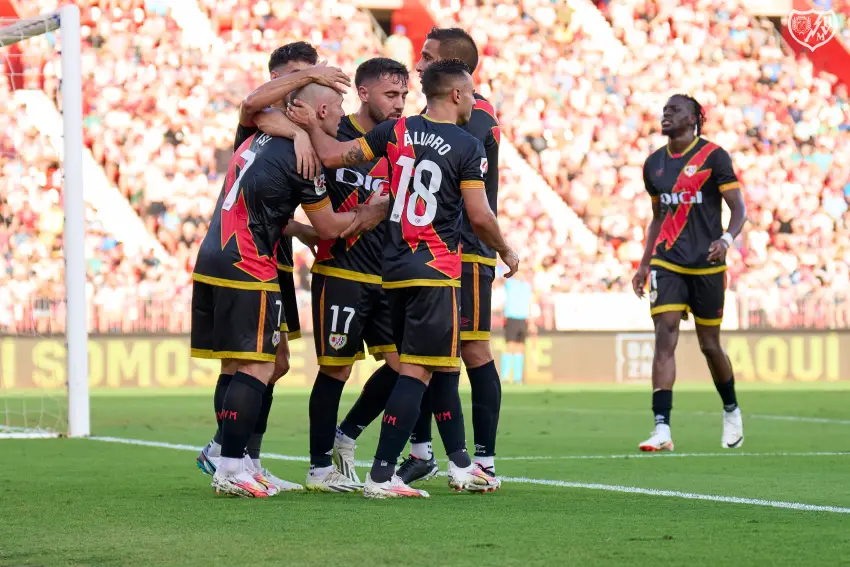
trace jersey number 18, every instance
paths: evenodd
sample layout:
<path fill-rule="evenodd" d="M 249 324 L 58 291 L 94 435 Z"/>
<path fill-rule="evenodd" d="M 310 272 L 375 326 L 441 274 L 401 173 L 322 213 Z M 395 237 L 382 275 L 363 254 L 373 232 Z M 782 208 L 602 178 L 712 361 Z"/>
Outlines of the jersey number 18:
<path fill-rule="evenodd" d="M 405 211 L 405 203 L 407 220 L 411 225 L 419 227 L 431 224 L 436 216 L 437 210 L 437 200 L 435 194 L 441 189 L 442 173 L 438 165 L 430 160 L 424 160 L 414 167 L 415 160 L 408 156 L 400 156 L 396 163 L 402 167 L 398 190 L 390 218 L 392 222 L 401 222 L 402 215 Z M 416 208 L 419 198 L 426 204 L 423 214 L 417 214 Z M 430 181 L 426 187 L 421 177 L 424 171 L 430 172 Z M 412 179 L 414 194 L 408 200 L 408 189 Z"/>

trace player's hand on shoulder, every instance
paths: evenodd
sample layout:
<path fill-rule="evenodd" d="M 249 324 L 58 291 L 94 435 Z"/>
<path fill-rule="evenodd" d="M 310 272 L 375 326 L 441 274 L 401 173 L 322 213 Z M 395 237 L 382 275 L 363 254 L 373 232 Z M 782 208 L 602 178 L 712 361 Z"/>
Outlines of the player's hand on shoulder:
<path fill-rule="evenodd" d="M 293 139 L 295 152 L 297 161 L 297 172 L 306 180 L 310 180 L 318 176 L 321 172 L 321 163 L 308 135 L 303 130 L 296 133 Z"/>
<path fill-rule="evenodd" d="M 318 125 L 318 118 L 315 110 L 304 102 L 298 99 L 294 99 L 287 104 L 286 113 L 287 117 L 296 125 L 308 132 Z"/>
<path fill-rule="evenodd" d="M 315 83 L 332 88 L 344 94 L 351 85 L 351 79 L 340 69 L 336 67 L 331 67 L 323 64 L 312 67 L 309 71 L 310 77 Z"/>
<path fill-rule="evenodd" d="M 518 271 L 520 262 L 518 255 L 512 248 L 508 247 L 507 249 L 499 252 L 500 257 L 509 270 L 504 277 L 506 278 L 510 278 Z"/>
<path fill-rule="evenodd" d="M 649 265 L 642 265 L 639 266 L 638 270 L 632 280 L 633 289 L 638 298 L 643 298 L 645 294 L 645 286 L 649 273 L 650 269 Z"/>

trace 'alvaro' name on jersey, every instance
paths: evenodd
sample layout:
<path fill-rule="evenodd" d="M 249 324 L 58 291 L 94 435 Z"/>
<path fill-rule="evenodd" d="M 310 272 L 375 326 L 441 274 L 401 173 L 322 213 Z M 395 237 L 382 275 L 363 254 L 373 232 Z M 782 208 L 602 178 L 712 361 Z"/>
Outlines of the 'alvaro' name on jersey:
<path fill-rule="evenodd" d="M 442 137 L 437 134 L 433 133 L 405 130 L 405 145 L 426 146 L 436 150 L 439 155 L 443 156 L 450 152 L 452 147 Z"/>

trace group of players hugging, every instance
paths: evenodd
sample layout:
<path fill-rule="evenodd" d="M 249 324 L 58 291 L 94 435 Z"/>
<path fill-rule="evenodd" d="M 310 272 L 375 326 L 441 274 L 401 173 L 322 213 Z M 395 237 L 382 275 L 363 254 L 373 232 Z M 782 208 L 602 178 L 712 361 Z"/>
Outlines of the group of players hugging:
<path fill-rule="evenodd" d="M 416 63 L 427 105 L 420 115 L 403 117 L 410 71 L 401 63 L 385 58 L 373 58 L 359 65 L 353 82 L 361 105 L 355 113 L 344 115 L 342 100 L 352 81 L 341 70 L 325 64 L 311 45 L 297 41 L 274 50 L 269 61 L 270 80 L 248 95 L 241 105 L 233 157 L 193 274 L 191 349 L 194 357 L 222 360 L 214 397 L 217 433 L 196 459 L 217 493 L 262 499 L 285 491 L 361 492 L 368 498 L 429 497 L 428 493 L 410 485 L 436 476 L 438 469 L 431 442 L 432 414 L 448 457 L 448 484 L 452 490 L 485 493 L 500 489 L 494 461 L 502 388 L 490 348 L 491 292 L 499 256 L 511 277 L 520 269 L 518 256 L 506 242 L 497 223 L 499 126 L 492 105 L 474 91 L 472 75 L 478 63 L 478 50 L 470 35 L 458 28 L 433 28 Z M 671 141 L 647 160 L 643 175 L 654 204 L 645 257 L 633 283 L 639 297 L 648 278 L 657 335 L 653 403 L 657 429 L 641 450 L 673 450 L 669 425 L 678 321 L 693 310 L 701 343 L 724 404 L 724 447 L 740 446 L 743 437 L 731 366 L 718 340 L 725 285 L 725 252 L 743 225 L 743 202 L 727 152 L 698 136 L 705 115 L 696 100 L 677 94 L 665 105 L 662 129 Z M 301 336 L 291 264 L 293 236 L 315 251 L 311 288 L 315 347 L 319 368 L 309 401 L 309 470 L 304 486 L 275 477 L 261 464 L 260 455 L 276 382 L 289 370 L 288 342 Z M 356 361 L 365 358 L 365 351 L 384 363 L 372 374 L 347 416 L 337 423 L 341 393 Z M 371 470 L 362 483 L 355 468 L 355 442 L 364 429 L 381 416 L 381 431 Z M 475 453 L 468 455 L 459 386 L 461 359 L 470 379 Z M 727 233 L 720 229 L 721 194 L 733 212 Z M 311 225 L 292 219 L 300 205 Z M 410 455 L 395 467 L 409 439 Z"/>

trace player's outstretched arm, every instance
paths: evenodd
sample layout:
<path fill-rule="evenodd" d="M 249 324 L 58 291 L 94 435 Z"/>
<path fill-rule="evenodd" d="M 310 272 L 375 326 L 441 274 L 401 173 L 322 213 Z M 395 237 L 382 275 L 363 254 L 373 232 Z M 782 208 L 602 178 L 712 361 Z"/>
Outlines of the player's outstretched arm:
<path fill-rule="evenodd" d="M 652 206 L 653 218 L 648 226 L 644 253 L 637 272 L 633 278 L 632 282 L 634 292 L 640 299 L 645 295 L 645 285 L 650 269 L 650 264 L 654 251 L 655 245 L 660 234 L 662 222 L 660 204 L 659 198 L 652 196 Z"/>
<path fill-rule="evenodd" d="M 359 139 L 345 142 L 340 142 L 322 130 L 314 109 L 300 100 L 296 99 L 287 104 L 286 116 L 295 124 L 309 134 L 312 144 L 322 163 L 329 168 L 338 168 L 360 164 L 371 160 L 373 156 L 367 156 L 366 152 Z"/>
<path fill-rule="evenodd" d="M 484 186 L 480 188 L 468 188 L 463 190 L 464 204 L 467 215 L 474 232 L 486 244 L 497 252 L 510 271 L 504 277 L 509 278 L 516 274 L 519 264 L 519 259 L 515 251 L 508 245 L 500 231 L 497 219 L 488 202 Z"/>
<path fill-rule="evenodd" d="M 321 239 L 328 240 L 339 238 L 350 225 L 355 222 L 359 212 L 356 210 L 344 212 L 335 212 L 331 206 L 325 206 L 319 209 L 305 209 L 305 213 Z"/>
<path fill-rule="evenodd" d="M 261 131 L 272 136 L 293 139 L 297 161 L 297 172 L 305 179 L 312 179 L 321 173 L 321 163 L 306 132 L 290 121 L 282 109 L 274 108 L 267 108 L 255 114 L 253 120 L 257 128 Z"/>
<path fill-rule="evenodd" d="M 240 124 L 247 127 L 251 127 L 255 125 L 252 118 L 256 113 L 274 104 L 279 103 L 292 92 L 312 82 L 316 82 L 333 88 L 341 92 L 345 92 L 346 87 L 350 86 L 350 78 L 338 68 L 319 65 L 313 67 L 270 80 L 251 92 L 242 102 L 240 106 Z"/>

